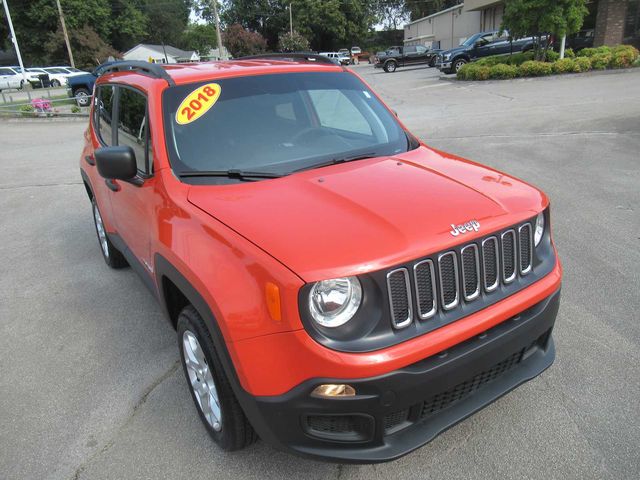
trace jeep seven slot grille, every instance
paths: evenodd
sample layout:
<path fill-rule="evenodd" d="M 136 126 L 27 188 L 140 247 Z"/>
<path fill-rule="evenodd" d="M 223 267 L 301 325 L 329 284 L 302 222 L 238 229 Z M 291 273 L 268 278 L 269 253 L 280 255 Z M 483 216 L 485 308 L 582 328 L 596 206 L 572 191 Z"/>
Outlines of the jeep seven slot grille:
<path fill-rule="evenodd" d="M 510 284 L 520 275 L 526 275 L 532 270 L 533 260 L 533 249 L 532 228 L 530 223 L 525 223 L 517 227 L 508 229 L 500 234 L 492 235 L 435 255 L 428 259 L 419 261 L 407 268 L 398 268 L 387 272 L 387 284 L 392 322 L 395 328 L 407 327 L 414 319 L 413 310 L 417 312 L 416 319 L 426 320 L 434 316 L 438 311 L 447 312 L 461 307 L 463 302 L 470 303 L 479 298 L 483 292 L 488 295 L 502 285 Z M 415 309 L 412 303 L 415 296 Z M 411 268 L 413 275 L 408 274 Z"/>

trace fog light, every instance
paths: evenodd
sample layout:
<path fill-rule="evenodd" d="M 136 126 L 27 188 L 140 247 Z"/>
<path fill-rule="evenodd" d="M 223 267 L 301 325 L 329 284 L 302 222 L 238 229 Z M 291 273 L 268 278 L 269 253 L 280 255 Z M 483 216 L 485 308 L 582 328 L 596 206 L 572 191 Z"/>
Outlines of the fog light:
<path fill-rule="evenodd" d="M 312 395 L 316 396 L 333 398 L 340 397 L 346 397 L 355 396 L 356 393 L 354 388 L 352 386 L 344 384 L 323 384 L 318 386 L 313 390 Z"/>

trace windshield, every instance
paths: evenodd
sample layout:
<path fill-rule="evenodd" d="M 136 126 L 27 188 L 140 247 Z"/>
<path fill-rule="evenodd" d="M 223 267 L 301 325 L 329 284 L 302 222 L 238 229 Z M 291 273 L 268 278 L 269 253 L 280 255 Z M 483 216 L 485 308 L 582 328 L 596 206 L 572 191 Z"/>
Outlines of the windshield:
<path fill-rule="evenodd" d="M 480 33 L 478 34 L 476 34 L 470 37 L 464 42 L 461 44 L 464 46 L 473 46 L 473 45 L 477 39 L 478 40 L 481 36 L 482 34 Z"/>
<path fill-rule="evenodd" d="M 410 140 L 395 118 L 357 77 L 347 72 L 306 72 L 249 76 L 171 87 L 163 93 L 164 122 L 172 168 L 178 173 L 205 171 L 225 171 L 231 169 L 285 174 L 331 161 L 362 156 L 378 156 L 398 154 L 412 148 Z M 207 88 L 211 99 L 206 98 Z"/>

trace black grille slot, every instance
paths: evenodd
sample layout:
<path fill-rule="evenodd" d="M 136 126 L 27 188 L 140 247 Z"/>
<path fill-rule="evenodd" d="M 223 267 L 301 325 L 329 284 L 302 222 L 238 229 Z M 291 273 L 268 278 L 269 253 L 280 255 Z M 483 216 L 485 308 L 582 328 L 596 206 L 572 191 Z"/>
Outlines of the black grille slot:
<path fill-rule="evenodd" d="M 502 254 L 503 276 L 504 283 L 509 283 L 515 279 L 516 269 L 516 256 L 515 233 L 512 229 L 502 234 Z"/>
<path fill-rule="evenodd" d="M 469 301 L 478 297 L 480 289 L 479 280 L 479 267 L 478 250 L 476 244 L 471 244 L 466 246 L 461 250 L 462 270 L 464 294 L 465 300 Z"/>
<path fill-rule="evenodd" d="M 521 226 L 519 230 L 520 270 L 521 273 L 524 274 L 528 273 L 531 269 L 532 257 L 532 244 L 531 235 L 532 233 L 530 224 L 526 224 Z"/>
<path fill-rule="evenodd" d="M 401 328 L 410 324 L 412 319 L 411 304 L 412 303 L 409 287 L 409 277 L 407 269 L 402 268 L 390 272 L 387 276 L 387 285 L 389 294 L 389 298 L 393 324 L 397 328 Z"/>
<path fill-rule="evenodd" d="M 425 319 L 434 315 L 436 310 L 435 280 L 433 264 L 431 260 L 427 260 L 414 265 L 414 274 L 416 285 L 417 297 L 417 301 L 419 309 L 419 315 L 421 319 Z"/>
<path fill-rule="evenodd" d="M 360 415 L 310 415 L 306 417 L 306 429 L 308 433 L 317 437 L 334 440 L 347 441 L 361 441 L 371 437 L 373 429 L 373 423 L 371 417 Z"/>
<path fill-rule="evenodd" d="M 406 410 L 401 410 L 385 416 L 384 419 L 384 428 L 386 432 L 393 429 L 399 425 L 407 421 L 409 414 L 409 409 L 404 409 Z"/>
<path fill-rule="evenodd" d="M 484 287 L 487 292 L 493 291 L 498 285 L 498 243 L 496 237 L 490 237 L 484 241 L 482 245 L 484 273 Z"/>
<path fill-rule="evenodd" d="M 458 302 L 458 273 L 456 259 L 456 254 L 453 252 L 448 252 L 442 255 L 441 255 L 438 261 L 439 265 L 439 273 L 441 288 L 441 298 L 443 309 L 448 310 L 454 308 Z"/>
<path fill-rule="evenodd" d="M 442 410 L 463 399 L 487 383 L 490 382 L 509 370 L 520 362 L 525 349 L 522 349 L 488 369 L 477 374 L 471 378 L 463 382 L 444 392 L 440 393 L 425 401 L 422 406 L 421 414 L 421 418 L 425 418 Z"/>

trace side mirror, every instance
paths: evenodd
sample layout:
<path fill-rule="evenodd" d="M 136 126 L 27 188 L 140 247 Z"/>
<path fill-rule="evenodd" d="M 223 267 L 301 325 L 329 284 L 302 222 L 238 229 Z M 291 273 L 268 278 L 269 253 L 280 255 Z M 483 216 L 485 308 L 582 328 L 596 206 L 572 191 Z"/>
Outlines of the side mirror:
<path fill-rule="evenodd" d="M 107 179 L 130 180 L 136 176 L 137 172 L 137 165 L 134 150 L 129 146 L 112 146 L 99 148 L 95 150 L 95 158 L 99 174 L 103 177 Z"/>

